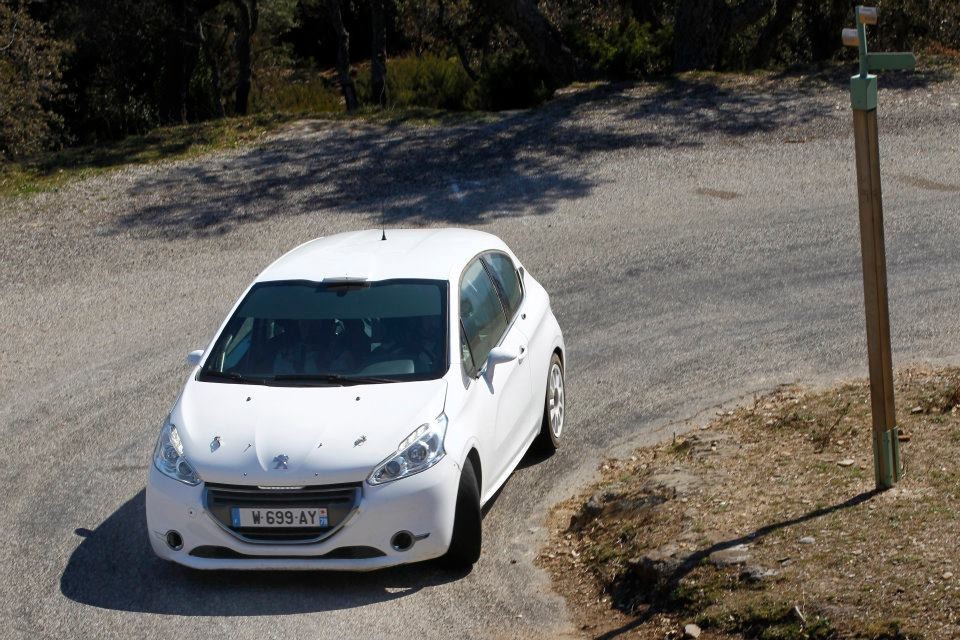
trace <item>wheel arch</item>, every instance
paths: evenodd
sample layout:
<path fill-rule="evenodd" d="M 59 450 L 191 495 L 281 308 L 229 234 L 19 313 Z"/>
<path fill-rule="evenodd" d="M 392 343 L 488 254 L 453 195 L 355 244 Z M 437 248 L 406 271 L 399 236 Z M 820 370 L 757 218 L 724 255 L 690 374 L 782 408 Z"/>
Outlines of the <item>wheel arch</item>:
<path fill-rule="evenodd" d="M 465 458 L 464 464 L 470 463 L 473 469 L 477 480 L 478 487 L 482 495 L 483 491 L 482 474 L 482 467 L 479 453 L 475 447 L 471 447 Z"/>

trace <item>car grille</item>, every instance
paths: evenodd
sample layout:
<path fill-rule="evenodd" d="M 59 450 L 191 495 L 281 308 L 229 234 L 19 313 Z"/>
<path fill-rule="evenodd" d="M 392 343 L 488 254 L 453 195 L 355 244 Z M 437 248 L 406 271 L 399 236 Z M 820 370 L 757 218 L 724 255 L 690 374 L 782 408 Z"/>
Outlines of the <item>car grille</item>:
<path fill-rule="evenodd" d="M 362 490 L 360 483 L 334 485 L 310 486 L 295 488 L 270 488 L 209 484 L 205 488 L 205 499 L 206 509 L 220 526 L 243 541 L 257 543 L 311 543 L 326 539 L 335 533 L 347 520 L 359 504 Z M 323 528 L 295 528 L 233 527 L 232 522 L 232 511 L 233 507 L 271 509 L 325 507 L 328 512 L 328 526 Z"/>

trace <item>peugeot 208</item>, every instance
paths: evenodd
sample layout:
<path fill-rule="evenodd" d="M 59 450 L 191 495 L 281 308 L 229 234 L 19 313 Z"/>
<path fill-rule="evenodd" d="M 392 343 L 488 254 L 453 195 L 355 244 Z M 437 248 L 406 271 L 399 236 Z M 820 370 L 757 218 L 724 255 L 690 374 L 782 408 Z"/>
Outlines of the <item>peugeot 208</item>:
<path fill-rule="evenodd" d="M 506 480 L 531 445 L 556 449 L 564 427 L 564 340 L 546 292 L 498 237 L 474 230 L 367 230 L 321 238 L 295 248 L 264 270 L 245 291 L 207 348 L 188 355 L 192 370 L 158 437 L 146 493 L 147 524 L 152 549 L 162 558 L 200 569 L 327 569 L 366 570 L 441 557 L 451 566 L 468 567 L 480 557 L 482 507 Z"/>

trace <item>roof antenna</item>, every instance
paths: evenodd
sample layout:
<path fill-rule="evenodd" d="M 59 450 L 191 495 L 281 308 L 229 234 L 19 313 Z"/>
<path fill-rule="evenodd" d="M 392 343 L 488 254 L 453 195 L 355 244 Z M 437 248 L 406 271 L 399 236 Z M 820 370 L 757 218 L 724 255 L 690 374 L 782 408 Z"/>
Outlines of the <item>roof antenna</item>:
<path fill-rule="evenodd" d="M 385 241 L 387 240 L 385 232 L 385 227 L 382 227 L 382 234 L 381 241 Z"/>

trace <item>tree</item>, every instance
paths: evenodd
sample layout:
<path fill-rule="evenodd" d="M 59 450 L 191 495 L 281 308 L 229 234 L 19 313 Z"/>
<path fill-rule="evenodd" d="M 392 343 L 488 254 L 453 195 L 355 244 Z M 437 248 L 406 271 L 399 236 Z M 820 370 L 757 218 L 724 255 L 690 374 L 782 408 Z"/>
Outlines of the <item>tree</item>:
<path fill-rule="evenodd" d="M 575 79 L 577 68 L 576 60 L 570 50 L 566 45 L 560 32 L 541 12 L 536 0 L 475 0 L 478 8 L 483 12 L 490 12 L 504 26 L 509 28 L 515 32 L 545 75 L 549 85 L 555 88 L 566 84 Z"/>
<path fill-rule="evenodd" d="M 373 100 L 381 106 L 386 106 L 388 102 L 388 97 L 386 81 L 387 70 L 386 51 L 386 25 L 384 0 L 370 0 L 372 38 L 371 43 L 371 87 Z"/>
<path fill-rule="evenodd" d="M 182 125 L 188 122 L 188 112 L 187 105 L 190 79 L 198 59 L 200 43 L 198 13 L 194 4 L 188 0 L 174 0 L 172 4 L 173 12 L 176 21 L 177 37 L 170 40 L 170 59 L 168 87 L 175 87 L 174 91 L 168 93 L 166 102 L 169 106 L 165 114 L 166 121 L 179 121 Z"/>
<path fill-rule="evenodd" d="M 214 24 L 201 22 L 201 42 L 205 61 L 209 68 L 211 76 L 211 88 L 215 114 L 216 118 L 226 118 L 226 111 L 223 100 L 223 92 L 221 74 L 221 63 L 217 51 L 223 48 L 227 35 L 226 29 L 217 29 Z"/>
<path fill-rule="evenodd" d="M 350 73 L 349 33 L 344 25 L 341 8 L 341 0 L 326 0 L 326 4 L 330 18 L 331 24 L 337 39 L 337 60 L 336 64 L 339 80 L 344 97 L 347 111 L 353 111 L 359 107 L 355 85 Z"/>
<path fill-rule="evenodd" d="M 51 141 L 54 129 L 62 123 L 62 118 L 51 109 L 51 103 L 61 89 L 61 60 L 66 46 L 51 37 L 45 25 L 32 19 L 27 10 L 24 0 L 0 3 L 0 156 L 11 159 L 35 152 Z"/>
<path fill-rule="evenodd" d="M 722 56 L 732 36 L 755 24 L 769 14 L 776 0 L 744 0 L 732 6 L 725 0 L 677 0 L 674 18 L 674 71 L 718 68 L 722 62 Z"/>
<path fill-rule="evenodd" d="M 802 6 L 801 15 L 803 34 L 808 43 L 808 54 L 811 59 L 816 61 L 829 59 L 843 48 L 840 39 L 835 35 L 850 23 L 852 16 L 851 2 L 844 0 L 825 0 L 820 2 L 803 2 Z"/>
<path fill-rule="evenodd" d="M 236 53 L 238 69 L 235 102 L 235 111 L 239 116 L 248 114 L 249 98 L 252 83 L 252 63 L 251 44 L 253 36 L 257 28 L 259 15 L 257 0 L 232 0 L 237 13 Z"/>
<path fill-rule="evenodd" d="M 752 67 L 760 68 L 769 64 L 783 34 L 792 22 L 794 14 L 799 4 L 799 0 L 776 0 L 774 15 L 769 19 L 761 31 L 756 44 L 751 54 L 750 63 Z"/>

